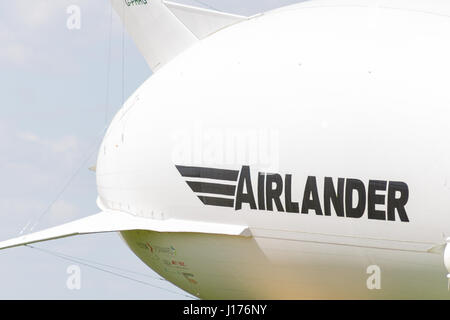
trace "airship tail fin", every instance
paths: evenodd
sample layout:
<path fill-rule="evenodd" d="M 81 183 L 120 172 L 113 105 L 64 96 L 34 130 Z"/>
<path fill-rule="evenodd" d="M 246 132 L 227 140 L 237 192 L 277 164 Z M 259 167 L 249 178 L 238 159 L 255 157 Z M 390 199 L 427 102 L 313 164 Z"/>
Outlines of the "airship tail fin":
<path fill-rule="evenodd" d="M 34 243 L 57 239 L 71 236 L 87 234 L 136 230 L 144 230 L 160 232 L 175 232 L 204 233 L 229 235 L 251 237 L 249 229 L 245 226 L 222 224 L 173 219 L 161 220 L 157 220 L 134 216 L 130 214 L 118 211 L 104 211 L 97 214 L 58 226 L 26 235 L 16 238 L 0 242 L 0 250 Z"/>
<path fill-rule="evenodd" d="M 156 71 L 163 65 L 190 46 L 211 34 L 234 23 L 247 19 L 246 17 L 224 13 L 216 11 L 189 6 L 161 0 L 111 0 L 112 5 L 121 18 L 125 27 L 149 65 L 152 71 Z"/>

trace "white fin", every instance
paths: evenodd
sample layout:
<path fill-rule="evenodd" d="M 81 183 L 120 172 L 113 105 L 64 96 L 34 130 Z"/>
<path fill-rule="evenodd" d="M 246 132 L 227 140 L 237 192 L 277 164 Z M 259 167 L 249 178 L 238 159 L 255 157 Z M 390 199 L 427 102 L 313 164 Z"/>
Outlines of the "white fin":
<path fill-rule="evenodd" d="M 134 216 L 130 214 L 117 211 L 105 211 L 97 214 L 55 227 L 12 239 L 0 242 L 0 250 L 13 247 L 45 241 L 77 235 L 99 233 L 135 230 L 146 230 L 160 232 L 182 232 L 199 233 L 218 234 L 251 237 L 248 227 L 244 226 L 202 222 L 176 219 L 158 220 Z"/>
<path fill-rule="evenodd" d="M 169 61 L 182 51 L 198 41 L 194 34 L 188 30 L 162 2 L 161 0 L 111 0 L 113 7 L 120 17 L 125 27 L 149 65 L 152 71 L 156 71 L 160 67 Z"/>
<path fill-rule="evenodd" d="M 168 1 L 163 1 L 171 11 L 198 39 L 202 39 L 218 31 L 231 25 L 247 19 L 247 17 L 243 16 L 219 12 L 217 11 L 184 5 Z"/>
<path fill-rule="evenodd" d="M 111 0 L 112 6 L 121 18 L 124 25 L 153 72 L 168 62 L 180 53 L 195 43 L 212 33 L 246 18 L 240 16 L 178 4 L 170 2 L 165 3 L 161 0 Z"/>

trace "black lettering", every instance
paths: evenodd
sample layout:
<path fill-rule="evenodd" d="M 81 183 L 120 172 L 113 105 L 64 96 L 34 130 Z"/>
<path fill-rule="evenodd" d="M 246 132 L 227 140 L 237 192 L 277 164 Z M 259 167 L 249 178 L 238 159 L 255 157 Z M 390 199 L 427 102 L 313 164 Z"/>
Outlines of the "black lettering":
<path fill-rule="evenodd" d="M 365 187 L 363 182 L 357 179 L 346 179 L 345 200 L 346 213 L 346 217 L 356 218 L 360 218 L 364 214 L 366 203 L 366 196 Z M 353 193 L 354 189 L 358 194 L 358 202 L 357 206 L 353 209 Z"/>
<path fill-rule="evenodd" d="M 406 183 L 400 182 L 390 181 L 388 191 L 388 220 L 395 221 L 395 212 L 396 208 L 401 221 L 405 222 L 409 222 L 409 220 L 405 208 L 407 202 L 409 197 L 409 191 L 408 187 Z M 397 192 L 401 193 L 399 198 L 395 197 Z"/>
<path fill-rule="evenodd" d="M 344 190 L 345 178 L 338 178 L 338 185 L 337 187 L 338 191 L 336 192 L 334 187 L 332 178 L 328 177 L 325 177 L 324 186 L 324 212 L 326 216 L 331 216 L 330 200 L 333 204 L 333 206 L 337 216 L 344 217 Z"/>
<path fill-rule="evenodd" d="M 376 205 L 378 204 L 385 205 L 385 194 L 376 194 L 377 191 L 386 191 L 387 181 L 371 180 L 370 179 L 368 189 L 368 219 L 386 220 L 386 214 L 384 210 L 376 210 Z"/>
<path fill-rule="evenodd" d="M 308 214 L 310 209 L 315 210 L 316 214 L 319 215 L 323 215 L 319 199 L 317 188 L 316 177 L 312 176 L 309 176 L 306 183 L 305 188 L 303 199 L 302 208 L 302 214 Z"/>
<path fill-rule="evenodd" d="M 292 185 L 292 175 L 288 174 L 286 175 L 285 176 L 285 202 L 286 212 L 295 213 L 299 213 L 299 204 L 296 202 L 292 202 L 291 198 L 292 192 L 291 183 Z"/>
<path fill-rule="evenodd" d="M 266 177 L 266 204 L 267 210 L 272 211 L 273 211 L 273 202 L 274 200 L 277 208 L 277 211 L 281 212 L 285 212 L 284 211 L 280 198 L 282 193 L 283 184 L 282 186 L 282 177 L 278 174 L 267 174 Z M 275 189 L 273 189 L 273 185 L 275 182 Z"/>
<path fill-rule="evenodd" d="M 242 166 L 241 172 L 239 178 L 237 191 L 236 195 L 236 199 L 235 210 L 240 210 L 242 207 L 242 203 L 248 203 L 252 209 L 256 209 L 256 204 L 251 183 L 250 170 L 249 166 Z M 244 183 L 246 188 L 247 193 L 244 193 Z"/>
<path fill-rule="evenodd" d="M 265 210 L 265 203 L 264 190 L 265 176 L 264 174 L 259 172 L 258 175 L 258 206 L 259 210 Z"/>

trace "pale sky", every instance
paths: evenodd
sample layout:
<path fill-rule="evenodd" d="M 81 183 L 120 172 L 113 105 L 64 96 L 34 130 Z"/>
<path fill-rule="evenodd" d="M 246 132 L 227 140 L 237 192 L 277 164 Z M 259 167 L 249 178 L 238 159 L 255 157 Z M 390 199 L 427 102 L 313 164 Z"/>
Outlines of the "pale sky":
<path fill-rule="evenodd" d="M 110 71 L 108 79 L 110 8 L 109 0 L 16 0 L 0 2 L 0 90 L 2 101 L 0 120 L 0 240 L 16 237 L 27 224 L 34 221 L 54 203 L 33 231 L 39 230 L 97 213 L 95 174 L 87 169 L 95 164 L 97 151 L 96 144 L 106 124 L 120 107 L 122 99 L 122 25 L 114 12 L 112 25 Z M 148 283 L 143 284 L 79 264 L 81 271 L 81 290 L 69 290 L 66 284 L 68 267 L 77 264 L 39 251 L 24 247 L 0 251 L 0 299 L 188 299 L 183 291 L 167 282 L 153 279 L 158 276 L 132 253 L 118 235 L 113 233 L 74 237 L 36 244 L 36 247 L 54 251 L 114 267 L 96 266 Z M 250 15 L 301 1 L 295 0 L 176 0 L 181 3 L 212 8 L 222 11 L 244 15 Z M 151 72 L 130 38 L 126 34 L 125 49 L 125 99 L 150 76 Z M 66 11 L 71 4 L 81 8 L 81 30 L 68 30 L 66 23 L 69 16 Z M 136 273 L 126 272 L 115 268 L 127 269 Z"/>

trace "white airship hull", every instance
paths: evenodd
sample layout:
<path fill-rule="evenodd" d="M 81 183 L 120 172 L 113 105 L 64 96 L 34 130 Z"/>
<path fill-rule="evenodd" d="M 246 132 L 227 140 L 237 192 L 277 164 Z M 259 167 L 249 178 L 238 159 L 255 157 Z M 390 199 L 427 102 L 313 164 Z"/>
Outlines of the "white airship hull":
<path fill-rule="evenodd" d="M 116 9 L 123 14 L 130 13 L 128 27 L 152 70 L 156 71 L 128 100 L 112 121 L 100 149 L 96 168 L 100 213 L 71 223 L 0 243 L 0 249 L 79 234 L 118 231 L 133 252 L 152 269 L 182 289 L 204 299 L 244 299 L 449 298 L 447 275 L 450 270 L 450 249 L 445 246 L 450 233 L 450 41 L 450 5 L 448 1 L 398 0 L 363 1 L 345 0 L 305 2 L 251 18 L 229 15 L 171 4 L 173 13 L 159 0 L 153 7 L 145 0 L 127 8 L 121 0 L 113 0 Z"/>
<path fill-rule="evenodd" d="M 325 2 L 312 1 L 254 18 L 221 31 L 196 44 L 159 70 L 128 100 L 111 125 L 100 151 L 97 168 L 99 198 L 105 207 L 155 219 L 172 218 L 249 226 L 252 238 L 221 235 L 127 231 L 123 235 L 130 248 L 150 267 L 186 291 L 204 298 L 448 298 L 446 274 L 442 253 L 446 238 L 450 233 L 450 186 L 450 124 L 450 75 L 450 18 L 436 13 L 385 6 L 329 5 Z M 249 166 L 256 208 L 248 200 L 237 207 L 237 194 L 221 198 L 231 199 L 232 205 L 211 205 L 198 197 L 203 194 L 186 182 L 218 183 L 217 179 L 182 175 L 177 166 L 233 170 L 241 177 L 244 166 Z M 347 199 L 345 214 L 339 215 L 333 205 L 329 215 L 325 214 L 325 177 L 330 177 L 337 191 L 339 178 L 347 184 L 352 178 L 365 185 L 362 217 L 352 217 L 347 207 L 358 207 L 358 197 Z M 262 206 L 258 197 L 258 172 L 277 174 L 282 178 L 280 202 L 267 201 L 267 190 L 262 191 Z M 303 213 L 307 177 L 314 177 L 321 213 L 307 205 Z M 367 288 L 371 265 L 381 270 L 381 290 Z M 408 194 L 393 190 L 392 199 L 404 198 L 403 204 L 390 209 L 389 191 L 397 182 L 406 186 Z M 298 203 L 299 209 L 287 210 L 286 187 L 287 175 L 291 176 L 290 202 Z M 149 250 L 145 245 L 176 249 L 176 255 Z M 371 181 L 381 181 L 381 188 L 369 195 Z M 239 181 L 226 181 L 237 189 Z M 370 200 L 376 212 L 369 213 Z"/>
<path fill-rule="evenodd" d="M 160 233 L 148 231 L 122 231 L 122 236 L 133 252 L 146 264 L 163 277 L 184 290 L 202 299 L 405 299 L 409 298 L 432 299 L 446 298 L 448 294 L 441 256 L 424 253 L 372 248 L 326 243 L 323 238 L 318 241 L 307 241 L 285 240 L 294 237 L 287 233 L 276 233 L 273 238 L 265 237 L 246 238 L 234 236 L 185 233 Z M 377 264 L 381 271 L 381 289 L 368 290 L 367 281 L 372 273 L 366 273 L 368 265 Z"/>

